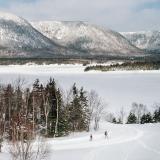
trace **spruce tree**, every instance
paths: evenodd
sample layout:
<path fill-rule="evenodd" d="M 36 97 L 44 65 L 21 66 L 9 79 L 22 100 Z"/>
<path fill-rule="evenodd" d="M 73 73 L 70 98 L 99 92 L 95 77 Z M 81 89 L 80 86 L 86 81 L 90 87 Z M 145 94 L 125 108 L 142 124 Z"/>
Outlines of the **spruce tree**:
<path fill-rule="evenodd" d="M 127 124 L 133 124 L 137 122 L 137 118 L 134 113 L 130 112 L 130 113 L 127 119 Z"/>
<path fill-rule="evenodd" d="M 89 113 L 90 115 L 89 109 L 88 102 L 86 94 L 86 91 L 84 91 L 83 86 L 80 90 L 80 93 L 79 98 L 82 111 L 82 113 L 81 117 L 82 115 L 81 120 L 82 118 L 81 122 L 80 126 L 81 124 L 81 128 L 83 128 L 85 130 L 89 130 L 89 120 L 90 116 Z"/>
<path fill-rule="evenodd" d="M 80 128 L 79 124 L 81 120 L 82 111 L 81 108 L 79 97 L 78 92 L 79 94 L 79 92 L 77 88 L 75 83 L 72 88 L 73 100 L 71 102 L 69 110 L 70 116 L 69 116 L 71 128 L 72 131 L 76 131 L 80 130 Z"/>
<path fill-rule="evenodd" d="M 158 123 L 156 122 L 160 122 L 160 107 L 154 111 L 153 118 L 153 122 Z"/>
<path fill-rule="evenodd" d="M 56 94 L 55 96 L 56 92 L 56 84 L 54 80 L 55 79 L 50 78 L 50 79 L 46 87 L 46 91 L 48 96 L 48 98 L 50 109 L 48 119 L 48 127 L 47 125 L 48 132 L 48 136 L 53 137 L 55 132 L 56 116 L 57 116 L 56 113 Z"/>
<path fill-rule="evenodd" d="M 150 112 L 146 114 L 144 114 L 141 118 L 141 124 L 150 123 L 154 122 L 153 121 L 151 113 Z"/>
<path fill-rule="evenodd" d="M 74 84 L 72 88 L 72 99 L 69 106 L 69 122 L 71 131 L 79 131 L 88 130 L 89 126 L 89 112 L 88 101 L 86 96 L 86 92 L 85 92 L 82 87 L 79 91 L 78 88 L 77 89 L 76 84 Z"/>
<path fill-rule="evenodd" d="M 146 123 L 152 123 L 153 121 L 153 119 L 151 114 L 150 111 L 147 115 L 146 113 Z"/>
<path fill-rule="evenodd" d="M 6 88 L 4 88 L 4 97 L 5 101 L 6 113 L 5 119 L 8 123 L 8 127 L 10 127 L 11 119 L 13 113 L 14 105 L 14 89 L 11 84 L 8 84 Z"/>
<path fill-rule="evenodd" d="M 116 125 L 117 121 L 115 117 L 112 119 L 112 123 L 115 123 Z"/>
<path fill-rule="evenodd" d="M 41 122 L 41 116 L 42 108 L 43 100 L 42 95 L 43 85 L 41 84 L 40 83 L 39 79 L 36 79 L 33 85 L 32 96 L 32 111 L 33 121 L 35 121 L 35 122 L 40 124 Z"/>
<path fill-rule="evenodd" d="M 63 136 L 68 134 L 69 132 L 69 126 L 68 122 L 66 109 L 64 105 L 63 98 L 62 100 L 62 95 L 59 89 L 58 89 L 56 93 L 57 97 L 56 95 L 58 102 L 59 108 L 58 115 L 59 119 L 58 117 L 58 124 L 57 135 L 55 136 Z"/>

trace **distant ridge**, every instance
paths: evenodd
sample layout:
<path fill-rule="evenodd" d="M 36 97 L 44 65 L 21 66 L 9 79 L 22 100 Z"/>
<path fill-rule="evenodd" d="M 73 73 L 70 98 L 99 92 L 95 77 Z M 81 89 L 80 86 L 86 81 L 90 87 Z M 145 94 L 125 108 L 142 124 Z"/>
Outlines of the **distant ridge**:
<path fill-rule="evenodd" d="M 126 32 L 120 33 L 129 40 L 132 44 L 141 49 L 144 49 L 150 52 L 160 53 L 160 31 L 143 31 L 139 32 Z"/>
<path fill-rule="evenodd" d="M 60 22 L 56 21 L 48 22 L 34 22 L 30 23 L 26 20 L 22 18 L 12 14 L 8 13 L 0 12 L 0 57 L 42 57 L 40 58 L 59 56 L 65 57 L 66 56 L 102 56 L 137 57 L 145 56 L 144 52 L 133 45 L 120 34 L 116 32 L 109 29 L 105 29 L 98 26 L 89 24 L 84 22 L 74 22 L 70 21 L 66 22 Z"/>
<path fill-rule="evenodd" d="M 104 55 L 109 54 L 109 55 L 130 56 L 138 56 L 142 54 L 141 50 L 134 46 L 123 37 L 123 36 L 116 32 L 109 29 L 105 29 L 98 26 L 89 24 L 85 22 L 79 21 L 41 21 L 39 22 L 33 22 L 31 23 L 38 31 L 42 33 L 47 37 L 51 39 L 57 43 L 68 48 L 72 48 L 78 50 L 91 53 L 91 54 L 96 55 L 100 55 L 100 54 Z"/>

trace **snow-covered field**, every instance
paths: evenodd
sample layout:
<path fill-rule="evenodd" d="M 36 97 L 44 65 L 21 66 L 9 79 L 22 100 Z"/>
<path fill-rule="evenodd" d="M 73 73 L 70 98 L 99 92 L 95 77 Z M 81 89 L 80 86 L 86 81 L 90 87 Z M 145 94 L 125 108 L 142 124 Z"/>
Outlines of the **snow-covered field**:
<path fill-rule="evenodd" d="M 47 160 L 105 160 L 107 159 L 112 160 L 160 160 L 160 142 L 159 138 L 160 128 L 160 124 L 133 125 L 126 125 L 112 124 L 105 122 L 103 122 L 99 131 L 95 132 L 92 132 L 93 136 L 93 140 L 90 142 L 89 137 L 90 133 L 78 133 L 74 135 L 70 135 L 69 137 L 52 139 L 48 139 L 47 142 L 49 151 L 47 156 Z M 10 160 L 6 149 L 2 151 L 4 152 L 0 154 L 0 160 Z M 109 134 L 108 139 L 104 137 L 104 131 L 107 130 Z"/>
<path fill-rule="evenodd" d="M 60 86 L 65 89 L 69 89 L 74 82 L 76 82 L 78 86 L 83 86 L 88 90 L 95 89 L 108 104 L 108 109 L 114 112 L 118 112 L 121 107 L 128 109 L 132 102 L 144 103 L 151 107 L 152 104 L 160 102 L 160 71 L 145 71 L 113 72 L 108 72 L 104 73 L 100 72 L 90 72 L 84 73 L 83 71 L 85 67 L 81 65 L 45 65 L 41 66 L 31 65 L 27 65 L 23 66 L 0 66 L 0 83 L 13 83 L 19 77 L 23 79 L 24 78 L 27 83 L 25 84 L 30 86 L 37 77 L 44 83 L 51 77 L 54 77 Z M 47 160 L 111 160 L 160 160 L 160 142 L 159 138 L 160 128 L 160 124 L 132 125 L 126 125 L 112 124 L 105 122 L 101 122 L 100 130 L 96 132 L 92 132 L 93 136 L 93 140 L 89 142 L 89 137 L 90 133 L 79 133 L 73 134 L 67 137 L 47 140 L 49 152 L 47 156 Z M 0 154 L 0 160 L 9 160 L 9 155 L 5 149 L 4 149 L 2 154 Z M 104 139 L 104 132 L 106 129 L 109 133 L 109 139 Z"/>
<path fill-rule="evenodd" d="M 160 78 L 160 71 L 124 71 L 102 72 L 94 72 L 96 71 L 88 72 L 84 72 L 84 66 L 80 65 L 53 65 L 32 65 L 0 66 L 0 83 L 14 83 L 16 79 L 20 77 L 26 81 L 26 85 L 30 86 L 36 78 L 39 78 L 41 82 L 46 82 L 50 77 L 54 77 L 60 86 L 65 90 L 70 88 L 75 82 L 79 86 L 83 86 L 85 89 L 90 90 L 92 89 L 97 91 L 98 93 L 104 100 L 108 105 L 108 109 L 113 111 L 117 113 L 122 106 L 127 109 L 130 108 L 132 102 L 142 103 L 147 105 L 150 109 L 154 103 L 160 103 L 160 84 L 159 86 Z"/>
<path fill-rule="evenodd" d="M 65 159 L 74 160 L 107 160 L 105 159 L 114 160 L 159 160 L 160 156 L 160 143 L 159 136 L 160 128 L 160 124 L 135 125 L 115 125 L 106 123 L 102 123 L 100 131 L 93 133 L 93 140 L 89 142 L 89 134 L 85 135 L 80 135 L 76 137 L 68 138 L 57 140 L 50 140 L 49 143 L 50 149 L 53 153 L 47 158 L 50 160 L 67 160 Z M 104 130 L 108 130 L 109 134 L 109 138 L 107 139 L 104 138 Z"/>

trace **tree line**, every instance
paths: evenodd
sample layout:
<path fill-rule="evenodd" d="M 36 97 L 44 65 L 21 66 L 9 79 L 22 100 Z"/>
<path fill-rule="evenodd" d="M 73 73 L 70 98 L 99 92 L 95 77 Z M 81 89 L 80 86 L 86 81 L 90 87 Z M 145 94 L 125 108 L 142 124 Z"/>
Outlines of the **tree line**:
<path fill-rule="evenodd" d="M 131 110 L 130 110 L 128 115 L 125 114 L 127 114 L 124 110 L 124 108 L 121 108 L 119 113 L 119 117 L 118 115 L 117 118 L 112 115 L 114 114 L 110 114 L 110 118 L 109 116 L 110 122 L 118 124 L 126 123 L 127 124 L 137 124 L 154 123 L 160 123 L 160 104 L 155 104 L 154 107 L 154 111 L 152 112 L 148 111 L 147 106 L 143 104 L 140 103 L 140 104 L 134 102 L 133 104 L 132 102 Z M 126 116 L 126 120 L 125 118 Z"/>
<path fill-rule="evenodd" d="M 160 105 L 157 104 L 154 111 L 153 112 L 153 113 L 150 112 L 146 110 L 146 106 L 141 104 L 134 103 L 132 106 L 132 110 L 131 110 L 127 119 L 127 123 L 130 124 L 136 123 L 138 124 L 153 123 L 160 123 Z"/>
<path fill-rule="evenodd" d="M 109 71 L 124 70 L 159 70 L 160 68 L 160 61 L 152 62 L 153 61 L 147 62 L 149 61 L 143 62 L 138 61 L 140 62 L 133 61 L 135 62 L 126 62 L 119 64 L 120 63 L 108 65 L 106 66 L 102 65 L 88 66 L 85 68 L 85 71 L 95 70 L 104 71 Z"/>
<path fill-rule="evenodd" d="M 89 131 L 92 120 L 94 122 L 93 126 L 96 131 L 99 126 L 99 122 L 105 106 L 103 104 L 101 99 L 98 94 L 94 91 L 88 92 L 83 89 L 83 87 L 79 88 L 74 83 L 69 91 L 65 94 L 57 85 L 54 79 L 50 78 L 46 85 L 40 83 L 39 79 L 36 79 L 31 88 L 23 88 L 20 81 L 15 85 L 8 84 L 4 86 L 2 84 L 0 87 L 0 152 L 3 142 L 5 138 L 14 144 L 19 141 L 27 141 L 33 139 L 38 135 L 46 137 L 56 137 L 68 135 L 70 132 Z"/>
<path fill-rule="evenodd" d="M 30 89 L 23 86 L 23 82 L 19 80 L 14 84 L 0 85 L 0 153 L 2 148 L 2 144 L 7 140 L 9 142 L 9 146 L 11 146 L 10 152 L 14 160 L 28 160 L 30 159 L 35 160 L 38 155 L 44 155 L 45 151 L 42 146 L 36 145 L 38 147 L 36 153 L 35 151 L 33 155 L 32 149 L 34 140 L 36 140 L 38 136 L 43 137 L 56 137 L 65 136 L 72 132 L 90 131 L 92 128 L 96 131 L 99 127 L 99 123 L 102 117 L 106 118 L 106 120 L 115 123 L 124 123 L 131 124 L 135 123 L 139 124 L 150 123 L 155 123 L 160 122 L 160 105 L 157 104 L 153 113 L 149 112 L 144 104 L 133 103 L 133 104 L 125 123 L 125 119 L 126 113 L 123 107 L 120 111 L 118 117 L 114 117 L 112 113 L 106 113 L 106 104 L 102 100 L 98 94 L 93 90 L 89 92 L 82 87 L 78 88 L 76 84 L 73 84 L 70 90 L 65 93 L 64 91 L 60 89 L 53 78 L 51 78 L 45 83 L 47 84 L 42 84 L 37 78 Z"/>

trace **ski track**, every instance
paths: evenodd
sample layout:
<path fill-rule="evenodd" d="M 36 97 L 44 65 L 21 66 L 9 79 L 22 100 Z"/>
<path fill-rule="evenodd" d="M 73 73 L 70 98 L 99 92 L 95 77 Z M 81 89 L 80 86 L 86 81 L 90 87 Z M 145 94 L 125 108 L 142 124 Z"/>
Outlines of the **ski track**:
<path fill-rule="evenodd" d="M 132 130 L 136 131 L 136 136 L 129 138 L 128 138 L 121 140 L 118 141 L 117 140 L 121 138 L 118 138 L 116 141 L 118 142 L 114 143 L 116 142 L 113 142 L 103 145 L 101 145 L 101 147 L 104 147 L 109 145 L 113 145 L 117 144 L 124 143 L 132 141 L 136 141 L 138 140 L 143 136 L 144 132 L 140 130 L 133 127 L 126 127 Z M 91 149 L 91 150 L 83 160 L 92 160 L 97 159 L 95 158 L 99 156 L 97 155 L 101 155 L 101 153 L 104 149 L 99 148 L 98 150 L 94 149 Z M 132 149 L 131 151 L 127 153 L 123 159 L 123 160 L 127 160 L 129 159 L 129 155 L 134 151 Z M 99 147 L 100 147 L 100 146 L 96 146 Z M 146 145 L 145 147 L 147 147 Z"/>
<path fill-rule="evenodd" d="M 116 125 L 112 132 L 114 132 L 117 130 L 114 130 L 115 128 L 119 127 L 120 130 L 123 131 L 118 137 L 113 133 L 109 133 L 112 135 L 113 134 L 113 137 L 109 136 L 109 139 L 104 139 L 104 132 L 106 127 L 103 128 L 103 132 L 102 129 L 97 135 L 96 132 L 94 136 L 93 137 L 93 141 L 89 141 L 89 134 L 81 137 L 61 140 L 53 140 L 55 141 L 50 143 L 54 143 L 52 146 L 51 150 L 57 151 L 70 150 L 75 151 L 73 150 L 84 149 L 89 149 L 89 152 L 81 159 L 84 160 L 92 160 L 97 159 L 106 148 L 105 147 L 128 142 L 136 141 L 142 137 L 144 133 L 140 130 L 133 127 L 127 126 L 120 126 L 122 127 L 117 126 Z M 131 149 L 131 151 L 123 156 L 123 160 L 127 160 L 129 159 L 129 155 L 133 152 Z M 125 134 L 127 132 L 130 134 Z"/>
<path fill-rule="evenodd" d="M 154 149 L 150 147 L 148 146 L 150 145 L 146 145 L 143 141 L 139 140 L 138 142 L 143 148 L 147 150 L 155 153 L 156 154 L 160 155 L 160 151 Z"/>
<path fill-rule="evenodd" d="M 154 154 L 159 154 L 160 156 L 160 151 L 158 151 L 150 147 L 148 146 L 150 145 L 146 145 L 142 140 L 138 139 L 138 143 L 145 149 L 149 151 L 156 153 Z M 138 130 L 136 131 L 141 132 L 141 130 L 135 128 L 135 130 Z"/>
<path fill-rule="evenodd" d="M 100 131 L 96 132 L 92 132 L 93 136 L 93 140 L 89 142 L 89 137 L 90 133 L 80 133 L 66 137 L 53 139 L 49 139 L 47 140 L 49 148 L 49 152 L 52 154 L 47 158 L 52 160 L 55 155 L 55 158 L 62 160 L 67 159 L 75 160 L 77 156 L 77 160 L 104 160 L 108 157 L 112 160 L 133 160 L 134 156 L 139 160 L 146 160 L 146 156 L 142 157 L 144 153 L 153 155 L 153 159 L 155 160 L 159 160 L 160 154 L 160 150 L 158 150 L 158 148 L 151 147 L 149 141 L 145 141 L 147 140 L 145 139 L 150 140 L 153 136 L 153 140 L 155 140 L 154 137 L 160 129 L 156 127 L 158 130 L 154 130 L 154 132 L 150 132 L 150 129 L 155 129 L 150 127 L 152 126 L 150 125 L 146 126 L 140 125 L 117 125 L 102 123 L 103 128 L 101 127 Z M 106 128 L 109 134 L 109 139 L 105 139 L 104 136 L 104 132 Z M 7 155 L 1 155 L 5 157 L 6 156 L 7 158 Z"/>
<path fill-rule="evenodd" d="M 99 133 L 94 136 L 92 142 L 90 141 L 88 135 L 86 136 L 64 140 L 54 140 L 52 149 L 56 151 L 57 150 L 67 150 L 76 149 L 93 148 L 91 149 L 95 148 L 108 145 L 112 145 L 117 144 L 124 143 L 136 140 L 143 136 L 143 131 L 136 129 L 132 127 L 126 127 L 126 126 L 123 128 L 121 129 L 126 129 L 126 131 L 134 132 L 132 133 L 136 132 L 136 135 L 134 136 L 130 136 L 126 138 L 126 137 L 121 136 L 113 138 L 105 139 L 104 141 L 104 136 L 102 132 Z"/>
<path fill-rule="evenodd" d="M 122 158 L 119 157 L 120 160 L 122 159 L 123 160 L 129 160 L 131 155 L 133 154 L 131 153 L 134 153 L 136 145 L 137 144 L 138 144 L 144 149 L 148 151 L 150 151 L 154 153 L 155 154 L 156 154 L 160 155 L 160 151 L 156 150 L 157 149 L 152 148 L 144 142 L 141 139 L 141 138 L 144 134 L 144 132 L 142 130 L 138 129 L 137 129 L 134 127 L 127 127 L 129 128 L 136 131 L 137 134 L 135 134 L 137 135 L 131 138 L 127 138 L 123 140 L 119 141 L 116 142 L 118 143 L 114 143 L 106 144 L 106 146 L 109 145 L 113 145 L 121 143 L 127 143 L 125 142 L 135 141 L 135 143 L 132 143 L 132 149 L 128 152 L 124 154 L 124 158 L 122 155 Z M 83 160 L 96 160 L 98 156 L 99 157 L 100 157 L 106 149 L 107 148 L 102 148 L 102 147 L 98 149 L 91 149 L 91 150 L 88 154 Z"/>

